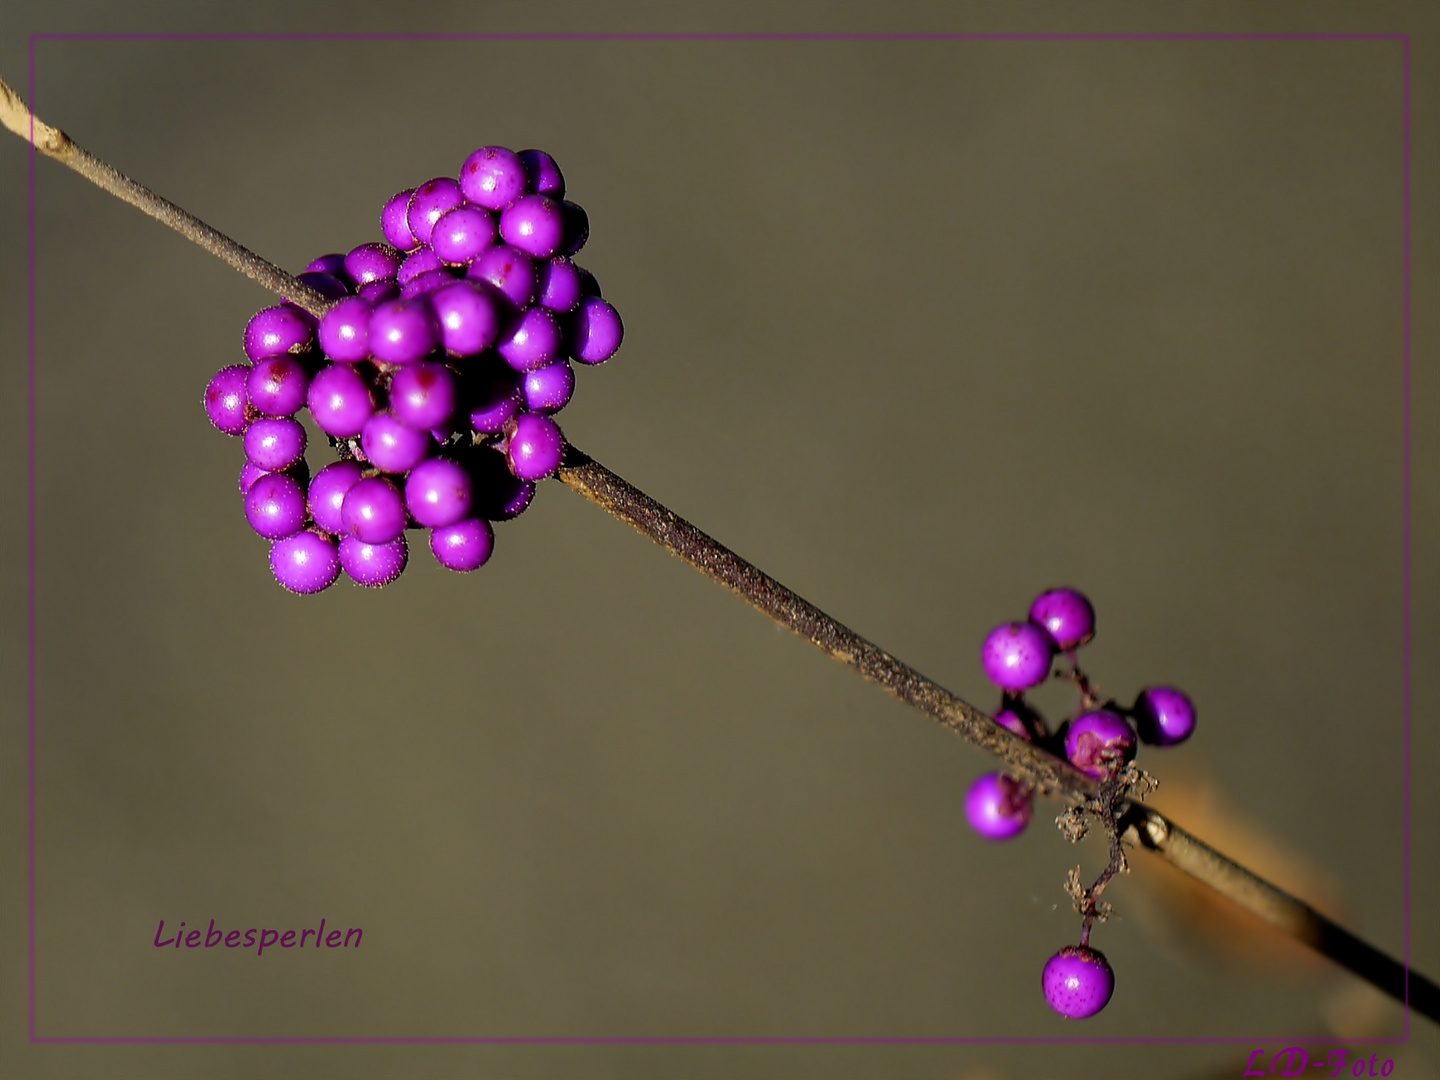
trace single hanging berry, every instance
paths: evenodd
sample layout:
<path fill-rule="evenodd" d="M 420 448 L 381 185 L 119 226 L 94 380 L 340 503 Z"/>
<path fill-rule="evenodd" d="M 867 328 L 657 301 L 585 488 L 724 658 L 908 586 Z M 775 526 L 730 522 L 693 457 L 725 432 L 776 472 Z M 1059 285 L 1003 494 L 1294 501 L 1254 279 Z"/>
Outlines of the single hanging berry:
<path fill-rule="evenodd" d="M 1047 1001 L 1056 1012 L 1068 1019 L 1083 1019 L 1098 1014 L 1108 1003 L 1114 991 L 1114 973 L 1103 953 L 1084 945 L 1062 947 L 1045 965 L 1042 975 L 1042 987 Z"/>

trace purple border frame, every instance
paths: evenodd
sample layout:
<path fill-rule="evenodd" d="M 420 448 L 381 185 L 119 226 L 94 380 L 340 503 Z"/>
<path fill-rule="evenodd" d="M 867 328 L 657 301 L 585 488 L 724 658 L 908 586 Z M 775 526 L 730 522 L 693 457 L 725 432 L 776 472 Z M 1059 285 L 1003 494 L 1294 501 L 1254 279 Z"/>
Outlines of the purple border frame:
<path fill-rule="evenodd" d="M 481 33 L 321 33 L 39 33 L 28 37 L 27 99 L 35 107 L 36 45 L 38 41 L 378 41 L 992 41 L 1388 41 L 1402 44 L 1403 189 L 1402 406 L 1402 711 L 1403 965 L 1409 973 L 1411 950 L 1411 532 L 1411 390 L 1412 77 L 1410 35 L 1402 33 L 932 33 L 907 32 L 887 33 L 579 33 L 557 32 Z M 834 1036 L 715 1037 L 699 1036 L 253 1036 L 42 1036 L 37 1033 L 36 850 L 36 249 L 36 149 L 28 147 L 27 326 L 27 762 L 27 1036 L 33 1045 L 378 1045 L 885 1045 L 1156 1044 L 1241 1045 L 1357 1043 L 1341 1038 L 1210 1037 Z M 1364 1045 L 1403 1044 L 1411 1038 L 1411 1013 L 1407 1003 L 1403 1036 L 1358 1041 Z"/>

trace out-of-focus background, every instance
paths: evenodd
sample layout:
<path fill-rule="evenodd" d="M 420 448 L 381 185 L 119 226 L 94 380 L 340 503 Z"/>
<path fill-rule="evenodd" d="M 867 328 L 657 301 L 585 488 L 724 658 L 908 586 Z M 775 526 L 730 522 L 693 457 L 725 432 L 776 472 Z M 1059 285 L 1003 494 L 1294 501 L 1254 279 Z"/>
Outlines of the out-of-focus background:
<path fill-rule="evenodd" d="M 1098 606 L 1099 638 L 1081 655 L 1103 690 L 1125 700 L 1152 681 L 1185 687 L 1201 712 L 1191 744 L 1141 757 L 1162 783 L 1155 804 L 1397 955 L 1403 950 L 1403 71 L 1399 41 L 42 40 L 33 45 L 36 112 L 112 163 L 287 269 L 377 237 L 380 204 L 490 144 L 549 149 L 593 226 L 581 256 L 627 323 L 622 352 L 580 380 L 561 422 L 570 440 L 846 623 L 986 710 L 999 701 L 977 664 L 982 635 L 1057 583 L 1082 587 Z M 268 295 L 212 258 L 48 160 L 36 164 L 37 1001 L 40 1036 L 1235 1037 L 1237 1044 L 905 1046 L 36 1046 L 25 1039 L 25 150 L 9 135 L 0 150 L 6 425 L 4 1025 L 8 1076 L 618 1076 L 1197 1077 L 1239 1075 L 1252 1048 L 1401 1035 L 1398 1007 L 1196 893 L 1144 854 L 1110 893 L 1119 917 L 1095 932 L 1118 973 L 1113 1004 L 1083 1026 L 1052 1015 L 1037 985 L 1044 959 L 1079 933 L 1061 883 L 1077 861 L 1093 879 L 1104 851 L 1063 841 L 1044 803 L 1025 837 L 993 846 L 964 824 L 964 790 L 990 763 L 554 482 L 499 537 L 491 565 L 463 578 L 440 569 L 420 543 L 398 585 L 296 598 L 275 586 L 234 484 L 243 452 L 206 423 L 199 396 Z M 1436 713 L 1435 21 L 1414 5 L 1215 5 L 1204 10 L 1044 4 L 1025 9 L 894 7 L 677 14 L 633 5 L 582 17 L 443 7 L 413 24 L 340 6 L 305 16 L 262 3 L 240 24 L 219 5 L 102 6 L 18 4 L 0 53 L 6 79 L 26 82 L 25 34 L 61 30 L 1024 30 L 1407 31 L 1415 33 L 1411 940 L 1416 966 L 1437 976 Z M 320 920 L 365 930 L 359 951 L 155 950 L 155 925 L 303 928 Z M 1383 1049 L 1406 1079 L 1440 1069 L 1436 1028 L 1417 1019 L 1412 1044 Z"/>

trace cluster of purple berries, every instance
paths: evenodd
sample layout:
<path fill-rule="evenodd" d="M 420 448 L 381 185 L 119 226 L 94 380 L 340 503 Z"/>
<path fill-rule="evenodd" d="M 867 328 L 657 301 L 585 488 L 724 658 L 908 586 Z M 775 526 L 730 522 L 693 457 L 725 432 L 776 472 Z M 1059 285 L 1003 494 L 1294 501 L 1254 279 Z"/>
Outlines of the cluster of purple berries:
<path fill-rule="evenodd" d="M 1146 686 L 1128 708 L 1096 696 L 1089 680 L 1077 664 L 1076 651 L 1095 637 L 1095 612 L 1089 600 L 1075 589 L 1061 588 L 1042 592 L 1031 605 L 1027 619 L 998 626 L 985 638 L 980 656 L 985 675 L 1003 691 L 995 722 L 1063 758 L 1094 779 L 1107 780 L 1135 756 L 1138 740 L 1157 746 L 1173 746 L 1186 740 L 1194 730 L 1197 712 L 1187 695 L 1172 686 Z M 1102 953 L 1083 944 L 1065 947 L 1048 961 L 1042 978 L 1045 996 L 1053 1008 L 1067 1018 L 1088 1018 L 1104 1008 L 1113 992 L 1114 974 Z M 1007 840 L 1024 831 L 1032 815 L 1033 790 L 1019 779 L 1002 773 L 981 775 L 966 795 L 967 818 L 978 833 L 991 840 Z M 1078 713 L 1051 732 L 1041 713 L 1024 699 L 1024 693 L 1051 677 L 1055 658 L 1062 653 L 1069 664 L 1053 676 L 1072 680 L 1080 690 Z"/>
<path fill-rule="evenodd" d="M 209 383 L 204 402 L 210 421 L 225 434 L 243 437 L 247 461 L 239 477 L 248 521 L 271 545 L 271 567 L 281 586 L 300 594 L 320 592 L 345 573 L 359 584 L 376 587 L 396 581 L 408 562 L 406 527 L 428 527 L 434 558 L 449 570 L 470 571 L 486 563 L 494 546 L 492 522 L 512 519 L 528 507 L 538 480 L 558 470 L 566 442 L 553 417 L 571 400 L 576 380 L 570 361 L 598 365 L 614 355 L 624 334 L 618 312 L 602 298 L 596 278 L 571 260 L 589 237 L 586 212 L 564 198 L 564 180 L 553 158 L 541 151 L 483 147 L 466 158 L 458 178 L 440 177 L 391 197 L 380 214 L 384 240 L 316 259 L 298 277 L 332 303 L 319 320 L 289 302 L 257 312 L 245 329 L 247 363 L 222 368 Z M 310 477 L 305 458 L 306 430 L 295 417 L 305 407 L 341 458 Z"/>

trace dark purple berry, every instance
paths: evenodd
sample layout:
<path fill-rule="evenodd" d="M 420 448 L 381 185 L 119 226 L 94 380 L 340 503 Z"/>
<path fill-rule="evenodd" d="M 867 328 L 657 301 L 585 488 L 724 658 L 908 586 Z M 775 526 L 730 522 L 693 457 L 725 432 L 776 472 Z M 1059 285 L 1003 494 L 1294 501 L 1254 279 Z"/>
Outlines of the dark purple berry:
<path fill-rule="evenodd" d="M 410 472 L 405 485 L 405 503 L 411 515 L 418 524 L 428 527 L 441 527 L 453 524 L 463 519 L 470 513 L 473 495 L 472 482 L 469 473 L 456 462 L 443 458 L 432 458 L 418 465 Z"/>
<path fill-rule="evenodd" d="M 397 280 L 402 287 L 413 279 L 425 273 L 443 269 L 445 264 L 431 247 L 427 245 L 414 250 L 404 261 L 396 274 Z"/>
<path fill-rule="evenodd" d="M 421 361 L 395 372 L 390 389 L 390 410 L 397 419 L 414 428 L 427 431 L 445 424 L 454 416 L 457 405 L 456 379 L 452 372 L 442 364 L 426 361 Z"/>
<path fill-rule="evenodd" d="M 358 286 L 395 278 L 402 260 L 400 252 L 388 244 L 372 242 L 358 246 L 346 255 L 346 272 Z"/>
<path fill-rule="evenodd" d="M 369 381 L 350 364 L 331 364 L 320 370 L 310 384 L 307 396 L 307 404 L 318 427 L 328 435 L 342 440 L 358 436 L 375 409 L 374 393 Z"/>
<path fill-rule="evenodd" d="M 578 268 L 568 259 L 561 257 L 548 260 L 538 266 L 538 301 L 542 306 L 557 312 L 567 312 L 572 310 L 581 298 L 581 277 Z"/>
<path fill-rule="evenodd" d="M 561 329 L 554 313 L 542 307 L 534 307 L 524 312 L 508 337 L 503 337 L 496 349 L 511 367 L 523 373 L 534 371 L 551 363 L 560 357 L 563 343 Z"/>
<path fill-rule="evenodd" d="M 488 282 L 497 288 L 518 308 L 528 307 L 535 297 L 538 276 L 534 261 L 528 255 L 509 245 L 499 244 L 485 250 L 471 264 L 467 274 L 470 279 Z"/>
<path fill-rule="evenodd" d="M 349 534 L 340 539 L 338 552 L 340 564 L 345 573 L 361 586 L 380 587 L 393 583 L 403 573 L 408 561 L 408 545 L 403 535 L 385 544 L 368 544 Z"/>
<path fill-rule="evenodd" d="M 362 465 L 352 460 L 336 461 L 320 470 L 310 483 L 307 501 L 310 514 L 316 525 L 327 533 L 338 535 L 347 532 L 341 517 L 344 496 L 362 477 Z"/>
<path fill-rule="evenodd" d="M 474 508 L 476 516 L 493 521 L 511 520 L 525 511 L 533 499 L 536 489 L 536 483 L 518 479 L 511 473 L 506 459 L 501 452 L 489 447 L 478 448 L 466 463 L 474 481 Z"/>
<path fill-rule="evenodd" d="M 430 433 L 407 425 L 389 413 L 377 413 L 367 421 L 361 434 L 361 449 L 370 463 L 383 472 L 401 474 L 408 472 L 428 457 L 434 446 Z"/>
<path fill-rule="evenodd" d="M 575 375 L 568 361 L 563 358 L 556 362 L 535 370 L 525 375 L 522 384 L 522 393 L 528 411 L 550 414 L 560 411 L 571 399 L 575 386 Z"/>
<path fill-rule="evenodd" d="M 250 404 L 262 415 L 272 417 L 292 417 L 306 402 L 310 376 L 305 366 L 292 355 L 279 355 L 260 361 L 250 370 L 247 381 L 247 394 Z"/>
<path fill-rule="evenodd" d="M 508 304 L 487 286 L 469 281 L 460 281 L 430 293 L 429 303 L 438 320 L 442 344 L 449 354 L 460 357 L 476 355 L 490 348 L 496 341 L 501 327 L 502 304 Z"/>
<path fill-rule="evenodd" d="M 490 212 L 475 206 L 460 206 L 448 211 L 437 220 L 430 241 L 435 254 L 444 262 L 456 265 L 468 264 L 484 250 L 495 243 L 498 234 L 495 220 Z"/>
<path fill-rule="evenodd" d="M 253 362 L 284 354 L 302 352 L 309 348 L 314 339 L 314 329 L 308 316 L 289 306 L 281 305 L 260 310 L 249 320 L 244 335 L 244 347 L 247 355 Z"/>
<path fill-rule="evenodd" d="M 307 271 L 297 275 L 296 279 L 312 288 L 328 300 L 338 300 L 350 295 L 350 290 L 345 281 L 339 276 L 328 273 Z"/>
<path fill-rule="evenodd" d="M 396 280 L 392 278 L 386 278 L 369 282 L 357 288 L 357 295 L 373 307 L 399 297 L 400 288 Z"/>
<path fill-rule="evenodd" d="M 525 189 L 527 193 L 545 195 L 557 200 L 565 198 L 565 182 L 560 169 L 554 158 L 544 151 L 536 149 L 527 149 L 517 153 L 525 173 Z"/>
<path fill-rule="evenodd" d="M 494 532 L 489 522 L 482 518 L 469 518 L 444 527 L 433 529 L 430 538 L 430 547 L 438 562 L 449 569 L 464 572 L 476 569 L 485 563 L 492 553 L 494 544 Z"/>
<path fill-rule="evenodd" d="M 205 392 L 205 407 L 208 418 L 216 428 L 227 435 L 236 436 L 243 435 L 247 427 L 246 410 L 248 399 L 247 383 L 251 369 L 249 365 L 234 365 L 220 369 L 210 381 Z"/>
<path fill-rule="evenodd" d="M 461 167 L 459 181 L 465 200 L 490 210 L 502 210 L 526 191 L 526 174 L 524 164 L 518 155 L 504 147 L 488 146 L 479 149 L 470 155 Z"/>
<path fill-rule="evenodd" d="M 1069 651 L 1089 642 L 1095 634 L 1095 612 L 1089 600 L 1075 589 L 1061 588 L 1042 593 L 1032 603 L 1029 614 L 1030 620 L 1044 627 L 1055 640 L 1060 650 Z"/>
<path fill-rule="evenodd" d="M 369 329 L 369 344 L 373 356 L 383 362 L 400 365 L 412 363 L 426 356 L 436 348 L 440 338 L 438 321 L 428 304 L 423 300 L 411 301 L 393 300 L 377 306 L 372 314 Z"/>
<path fill-rule="evenodd" d="M 562 225 L 563 237 L 557 253 L 569 256 L 576 254 L 588 240 L 589 232 L 589 224 L 587 212 L 580 205 L 567 201 L 562 201 L 560 205 L 562 217 Z"/>
<path fill-rule="evenodd" d="M 296 534 L 305 525 L 306 501 L 304 491 L 296 480 L 282 472 L 266 474 L 257 478 L 245 495 L 245 511 L 248 522 L 260 536 L 270 540 L 278 540 Z"/>
<path fill-rule="evenodd" d="M 450 209 L 461 206 L 466 201 L 459 184 L 449 177 L 439 177 L 430 180 L 419 186 L 411 196 L 407 211 L 407 223 L 413 235 L 423 244 L 431 243 L 433 229 L 438 219 Z"/>
<path fill-rule="evenodd" d="M 401 298 L 408 300 L 427 295 L 441 288 L 457 282 L 457 278 L 445 268 L 418 275 L 401 286 Z"/>
<path fill-rule="evenodd" d="M 1066 756 L 1070 762 L 1083 772 L 1095 779 L 1104 779 L 1111 771 L 1134 757 L 1136 746 L 1136 735 L 1124 718 L 1106 709 L 1083 713 L 1069 725 L 1065 739 Z"/>
<path fill-rule="evenodd" d="M 499 223 L 499 233 L 504 242 L 538 259 L 549 259 L 559 252 L 566 239 L 564 214 L 560 203 L 543 195 L 523 195 L 501 212 Z"/>
<path fill-rule="evenodd" d="M 332 253 L 317 257 L 308 264 L 305 269 L 305 273 L 321 273 L 328 274 L 343 280 L 346 278 L 345 267 L 345 255 L 338 253 Z"/>
<path fill-rule="evenodd" d="M 1172 746 L 1187 740 L 1195 728 L 1196 713 L 1193 703 L 1182 691 L 1170 686 L 1155 686 L 1144 689 L 1138 697 L 1132 710 L 1140 739 L 1148 743 L 1159 746 Z"/>
<path fill-rule="evenodd" d="M 1012 622 L 996 627 L 986 638 L 981 651 L 981 661 L 987 678 L 1007 692 L 1017 693 L 1041 683 L 1049 674 L 1055 646 L 1048 632 L 1035 624 L 1028 622 Z"/>
<path fill-rule="evenodd" d="M 408 204 L 415 189 L 406 189 L 392 196 L 386 203 L 381 212 L 381 223 L 382 233 L 386 241 L 398 250 L 408 252 L 419 246 L 420 242 L 410 230 L 407 220 Z"/>
<path fill-rule="evenodd" d="M 399 491 L 389 480 L 379 477 L 362 479 L 349 489 L 343 500 L 341 516 L 346 532 L 369 544 L 385 544 L 402 535 L 406 524 L 405 506 Z"/>
<path fill-rule="evenodd" d="M 618 349 L 623 339 L 623 325 L 616 309 L 603 299 L 588 296 L 580 301 L 569 320 L 567 339 L 567 349 L 572 358 L 587 364 L 597 364 L 609 359 Z"/>
<path fill-rule="evenodd" d="M 602 294 L 599 282 L 591 272 L 577 265 L 576 269 L 581 279 L 581 296 L 586 297 L 602 298 Z"/>
<path fill-rule="evenodd" d="M 471 429 L 478 434 L 500 434 L 506 426 L 524 407 L 519 374 L 500 362 L 496 362 L 466 373 L 462 396 L 468 402 Z"/>
<path fill-rule="evenodd" d="M 506 426 L 507 445 L 506 458 L 512 472 L 519 480 L 534 481 L 554 473 L 562 461 L 565 443 L 560 428 L 548 417 L 534 413 L 522 413 Z"/>
<path fill-rule="evenodd" d="M 1042 988 L 1047 1001 L 1055 1011 L 1068 1019 L 1084 1019 L 1099 1013 L 1110 1000 L 1114 989 L 1114 973 L 1103 953 L 1085 946 L 1066 946 L 1049 959 L 1042 973 Z"/>
<path fill-rule="evenodd" d="M 356 363 L 366 359 L 370 356 L 368 331 L 372 307 L 367 301 L 357 296 L 341 300 L 322 317 L 319 324 L 317 334 L 319 344 L 326 356 L 335 361 L 346 363 Z"/>
<path fill-rule="evenodd" d="M 1011 776 L 990 772 L 979 777 L 968 791 L 965 806 L 968 820 L 977 833 L 989 840 L 998 841 L 1010 839 L 1022 832 L 1028 824 L 1032 813 L 1032 791 Z"/>
<path fill-rule="evenodd" d="M 290 418 L 263 418 L 253 422 L 245 432 L 244 443 L 247 458 L 258 467 L 268 472 L 274 472 L 287 469 L 302 459 L 306 445 L 306 431 L 299 422 Z"/>
<path fill-rule="evenodd" d="M 309 530 L 302 530 L 294 535 L 275 542 L 271 549 L 271 568 L 278 582 L 289 591 L 304 595 L 320 592 L 334 583 L 339 574 L 340 566 L 336 544 L 330 538 Z"/>

